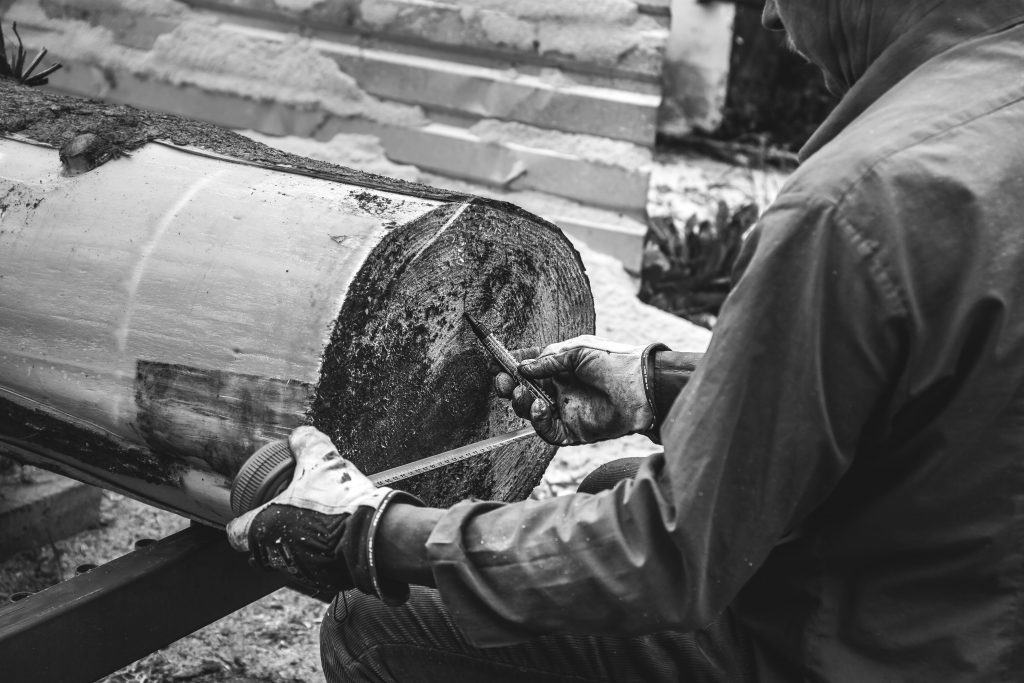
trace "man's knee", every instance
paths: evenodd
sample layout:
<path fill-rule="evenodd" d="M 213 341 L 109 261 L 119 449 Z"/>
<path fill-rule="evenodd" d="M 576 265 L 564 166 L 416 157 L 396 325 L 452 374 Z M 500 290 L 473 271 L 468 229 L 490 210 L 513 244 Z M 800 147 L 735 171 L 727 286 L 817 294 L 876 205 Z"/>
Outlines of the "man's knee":
<path fill-rule="evenodd" d="M 344 595 L 338 595 L 328 608 L 321 625 L 320 638 L 322 663 L 326 680 L 330 683 L 338 681 L 381 681 L 382 677 L 373 662 L 374 648 L 383 641 L 381 632 L 389 611 L 379 600 L 356 591 L 352 591 Z"/>
<path fill-rule="evenodd" d="M 429 652 L 440 653 L 459 652 L 465 647 L 435 590 L 413 585 L 408 602 L 398 607 L 389 607 L 377 599 L 354 591 L 338 597 L 331 604 L 321 626 L 321 657 L 327 681 L 387 681 L 402 677 L 397 673 L 414 664 L 412 660 Z"/>

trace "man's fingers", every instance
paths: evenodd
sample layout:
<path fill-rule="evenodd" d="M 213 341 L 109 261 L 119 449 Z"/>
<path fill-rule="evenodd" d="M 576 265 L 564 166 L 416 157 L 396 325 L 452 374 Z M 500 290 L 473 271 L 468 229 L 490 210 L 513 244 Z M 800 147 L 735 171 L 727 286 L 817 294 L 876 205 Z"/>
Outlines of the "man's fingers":
<path fill-rule="evenodd" d="M 341 457 L 333 443 L 327 435 L 311 426 L 301 426 L 292 431 L 289 437 L 289 446 L 296 460 L 297 473 L 314 464 L 323 461 Z"/>
<path fill-rule="evenodd" d="M 535 358 L 541 355 L 543 347 L 536 346 L 525 348 L 512 350 L 510 353 L 517 362 L 517 363 L 526 360 Z"/>
<path fill-rule="evenodd" d="M 230 545 L 235 551 L 245 552 L 249 551 L 248 532 L 256 515 L 269 505 L 271 504 L 268 502 L 230 521 L 227 525 L 226 529 Z"/>
<path fill-rule="evenodd" d="M 537 434 L 543 439 L 549 443 L 560 446 L 570 445 L 571 441 L 568 437 L 564 427 L 554 411 L 538 401 L 533 403 L 529 417 Z"/>
<path fill-rule="evenodd" d="M 524 419 L 531 419 L 531 407 L 534 402 L 534 397 L 526 388 L 517 384 L 512 393 L 512 406 L 515 414 Z"/>
<path fill-rule="evenodd" d="M 577 365 L 582 350 L 579 346 L 565 351 L 550 355 L 545 355 L 535 359 L 526 361 L 519 365 L 519 371 L 524 377 L 537 380 L 553 378 L 562 373 L 572 373 Z"/>
<path fill-rule="evenodd" d="M 527 359 L 534 358 L 540 355 L 542 351 L 542 347 L 530 347 L 519 349 L 511 350 L 510 353 L 517 363 Z M 507 372 L 489 353 L 488 355 L 487 368 L 492 375 L 498 375 Z"/>
<path fill-rule="evenodd" d="M 495 390 L 498 396 L 505 399 L 513 399 L 513 393 L 518 385 L 514 378 L 492 358 L 488 359 L 488 371 L 495 377 L 494 382 Z M 517 362 L 537 357 L 543 349 L 540 347 L 531 347 L 529 348 L 517 349 L 510 352 Z"/>
<path fill-rule="evenodd" d="M 494 379 L 495 390 L 498 396 L 505 399 L 509 399 L 513 398 L 513 394 L 518 384 L 512 376 L 504 372 L 496 375 Z"/>

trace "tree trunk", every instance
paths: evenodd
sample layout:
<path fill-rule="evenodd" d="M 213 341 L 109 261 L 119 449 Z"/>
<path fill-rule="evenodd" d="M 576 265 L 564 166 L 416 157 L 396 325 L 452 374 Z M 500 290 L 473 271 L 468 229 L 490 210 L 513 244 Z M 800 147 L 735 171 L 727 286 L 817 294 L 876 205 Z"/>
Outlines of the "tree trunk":
<path fill-rule="evenodd" d="M 0 425 L 0 452 L 125 493 L 211 524 L 229 518 L 228 491 L 234 474 L 250 452 L 305 422 L 328 432 L 343 453 L 369 474 L 514 428 L 522 424 L 493 394 L 483 349 L 461 319 L 465 310 L 484 320 L 510 347 L 544 344 L 594 330 L 593 303 L 579 257 L 556 228 L 514 206 L 395 181 L 286 154 L 215 127 L 168 116 L 30 90 L 0 81 Z M 412 479 L 400 485 L 435 505 L 447 505 L 467 496 L 505 500 L 522 499 L 536 485 L 555 449 L 531 440 Z"/>

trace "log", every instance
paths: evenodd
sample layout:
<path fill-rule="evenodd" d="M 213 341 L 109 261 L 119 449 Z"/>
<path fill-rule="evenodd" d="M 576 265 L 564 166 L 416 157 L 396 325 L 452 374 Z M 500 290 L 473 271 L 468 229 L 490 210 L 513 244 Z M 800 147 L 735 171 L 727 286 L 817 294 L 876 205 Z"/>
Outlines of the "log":
<path fill-rule="evenodd" d="M 228 487 L 240 464 L 259 446 L 306 422 L 328 433 L 346 456 L 369 474 L 516 428 L 523 423 L 492 393 L 484 351 L 461 319 L 464 310 L 485 321 L 510 347 L 547 343 L 594 330 L 593 301 L 579 256 L 557 228 L 511 205 L 375 176 L 287 154 L 213 126 L 164 115 L 23 88 L 0 79 L 0 453 L 130 495 L 205 523 L 221 524 L 229 518 Z M 468 497 L 504 500 L 524 499 L 537 484 L 555 449 L 530 439 L 485 456 L 408 480 L 401 486 L 437 506 Z"/>

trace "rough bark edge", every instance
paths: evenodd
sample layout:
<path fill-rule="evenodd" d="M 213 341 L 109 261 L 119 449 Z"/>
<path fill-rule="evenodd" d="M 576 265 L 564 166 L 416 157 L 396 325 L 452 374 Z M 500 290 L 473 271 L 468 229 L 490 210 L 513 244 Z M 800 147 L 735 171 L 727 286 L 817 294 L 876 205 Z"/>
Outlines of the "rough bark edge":
<path fill-rule="evenodd" d="M 122 152 L 130 152 L 152 141 L 164 141 L 181 146 L 193 146 L 224 156 L 285 172 L 296 172 L 332 181 L 439 201 L 457 201 L 465 199 L 466 195 L 406 181 L 389 178 L 303 157 L 272 148 L 216 125 L 194 121 L 173 115 L 149 111 L 126 105 L 117 105 L 21 86 L 9 79 L 0 78 L 0 134 L 17 135 L 58 149 L 79 135 L 89 133 L 101 136 Z"/>

